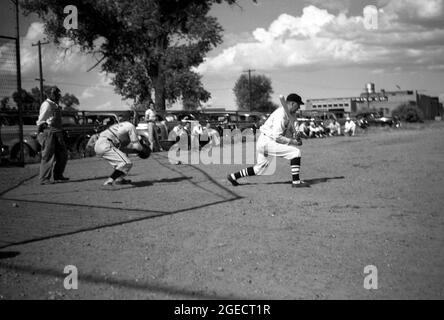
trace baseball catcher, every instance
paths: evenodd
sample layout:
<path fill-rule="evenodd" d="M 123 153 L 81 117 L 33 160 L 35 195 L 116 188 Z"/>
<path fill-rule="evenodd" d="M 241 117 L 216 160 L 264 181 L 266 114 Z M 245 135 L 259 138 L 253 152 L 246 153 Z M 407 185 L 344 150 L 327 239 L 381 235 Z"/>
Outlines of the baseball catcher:
<path fill-rule="evenodd" d="M 140 142 L 134 125 L 130 122 L 131 112 L 129 111 L 119 116 L 119 123 L 113 125 L 99 134 L 99 136 L 94 148 L 97 156 L 101 157 L 107 160 L 114 169 L 114 171 L 106 181 L 105 180 L 104 186 L 110 186 L 114 184 L 118 185 L 131 183 L 131 180 L 124 179 L 132 167 L 132 163 L 127 156 L 126 153 L 137 151 L 140 157 L 148 157 L 151 150 L 147 151 Z"/>
<path fill-rule="evenodd" d="M 293 129 L 296 113 L 304 103 L 299 95 L 292 93 L 285 99 L 281 96 L 281 102 L 282 106 L 274 111 L 259 129 L 261 133 L 257 143 L 257 164 L 253 166 L 227 176 L 228 181 L 234 186 L 240 185 L 237 180 L 248 176 L 263 175 L 270 162 L 268 157 L 272 156 L 277 157 L 282 157 L 290 161 L 292 180 L 292 187 L 296 188 L 307 187 L 311 187 L 307 182 L 300 180 L 301 152 L 297 147 L 302 145 L 302 141 L 299 134 L 296 134 L 296 138 L 289 138 L 284 135 L 288 128 Z"/>

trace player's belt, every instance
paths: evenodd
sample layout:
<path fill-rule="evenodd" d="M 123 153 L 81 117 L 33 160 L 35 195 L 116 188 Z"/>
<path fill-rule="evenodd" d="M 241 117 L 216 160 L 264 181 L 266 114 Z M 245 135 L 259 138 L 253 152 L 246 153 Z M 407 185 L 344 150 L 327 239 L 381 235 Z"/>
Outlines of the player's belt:
<path fill-rule="evenodd" d="M 114 141 L 112 139 L 106 138 L 114 147 L 119 148 L 120 144 L 118 144 L 116 145 Z"/>
<path fill-rule="evenodd" d="M 106 130 L 108 131 L 116 138 L 118 142 L 118 146 L 115 145 L 115 144 L 111 139 L 107 138 L 109 141 L 113 143 L 113 145 L 117 146 L 116 147 L 120 146 L 121 142 L 119 138 L 118 138 L 116 134 L 109 129 Z"/>

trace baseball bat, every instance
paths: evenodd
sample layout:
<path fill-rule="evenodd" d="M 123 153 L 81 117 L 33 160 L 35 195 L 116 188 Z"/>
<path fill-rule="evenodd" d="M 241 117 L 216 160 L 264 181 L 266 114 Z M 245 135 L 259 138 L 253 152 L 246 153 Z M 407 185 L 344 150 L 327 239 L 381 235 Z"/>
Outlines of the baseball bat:
<path fill-rule="evenodd" d="M 296 122 L 296 118 L 292 115 L 291 115 L 288 107 L 287 102 L 284 96 L 282 95 L 280 95 L 279 97 L 282 107 L 283 105 L 284 110 L 289 118 L 294 122 L 295 120 Z"/>
<path fill-rule="evenodd" d="M 279 97 L 281 104 L 283 107 L 287 115 L 290 116 L 290 114 L 286 100 L 284 96 L 282 95 L 279 96 Z"/>

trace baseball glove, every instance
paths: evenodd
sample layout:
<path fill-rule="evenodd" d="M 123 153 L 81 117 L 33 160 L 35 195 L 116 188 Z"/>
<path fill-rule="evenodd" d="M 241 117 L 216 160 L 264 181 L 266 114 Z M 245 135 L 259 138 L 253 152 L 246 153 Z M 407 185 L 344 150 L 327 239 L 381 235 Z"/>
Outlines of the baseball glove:
<path fill-rule="evenodd" d="M 150 147 L 142 140 L 140 140 L 140 144 L 142 145 L 142 150 L 138 152 L 138 156 L 142 159 L 146 159 L 150 157 L 151 151 Z"/>

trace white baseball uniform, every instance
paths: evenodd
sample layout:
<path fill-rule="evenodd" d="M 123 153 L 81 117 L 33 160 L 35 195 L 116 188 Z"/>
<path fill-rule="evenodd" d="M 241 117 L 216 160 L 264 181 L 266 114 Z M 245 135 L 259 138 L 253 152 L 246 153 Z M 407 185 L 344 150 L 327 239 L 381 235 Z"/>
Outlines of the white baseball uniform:
<path fill-rule="evenodd" d="M 356 124 L 351 120 L 347 120 L 344 127 L 344 133 L 347 134 L 347 133 L 353 136 L 355 135 L 356 128 Z"/>
<path fill-rule="evenodd" d="M 295 146 L 289 144 L 292 139 L 285 136 L 293 130 L 294 126 L 293 122 L 286 113 L 283 107 L 280 107 L 274 111 L 260 128 L 261 134 L 257 142 L 257 164 L 253 167 L 256 175 L 260 175 L 264 173 L 270 162 L 268 158 L 271 156 L 276 157 L 282 157 L 289 160 L 301 157 L 301 151 Z"/>
<path fill-rule="evenodd" d="M 108 161 L 114 169 L 128 174 L 128 173 L 132 166 L 132 163 L 124 152 L 119 149 L 125 147 L 132 143 L 140 142 L 134 125 L 127 121 L 126 121 L 113 125 L 104 131 L 100 133 L 99 137 L 95 145 L 95 151 L 98 156 L 108 160 Z"/>

